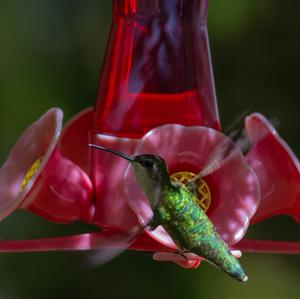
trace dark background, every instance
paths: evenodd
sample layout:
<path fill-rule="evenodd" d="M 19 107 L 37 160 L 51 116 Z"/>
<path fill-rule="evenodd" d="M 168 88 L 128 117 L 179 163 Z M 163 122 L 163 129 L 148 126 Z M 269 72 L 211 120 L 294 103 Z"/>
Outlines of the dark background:
<path fill-rule="evenodd" d="M 83 0 L 0 0 L 0 162 L 4 161 L 9 150 L 23 130 L 50 107 L 59 106 L 65 111 L 65 121 L 82 109 L 93 104 L 96 94 L 98 77 L 110 25 L 111 11 L 111 1 Z M 124 254 L 101 268 L 89 269 L 84 264 L 85 256 L 81 254 L 65 253 L 0 254 L 0 298 L 10 299 L 21 298 L 184 298 L 299 298 L 300 258 L 296 256 L 244 254 L 243 263 L 250 277 L 248 284 L 240 284 L 209 265 L 204 264 L 197 270 L 184 270 L 172 264 L 154 263 L 149 256 L 131 252 Z M 257 111 L 280 120 L 279 131 L 296 153 L 300 157 L 300 142 L 298 131 L 300 124 L 299 110 L 300 24 L 300 2 L 296 0 L 210 0 L 209 29 L 213 62 L 221 119 L 224 126 L 228 125 L 235 117 L 246 109 Z M 0 235 L 2 239 L 14 239 L 53 236 L 84 232 L 91 229 L 81 224 L 67 225 L 54 225 L 22 211 L 18 211 L 0 224 Z M 291 218 L 280 217 L 251 228 L 248 234 L 257 237 L 300 241 L 300 229 Z"/>

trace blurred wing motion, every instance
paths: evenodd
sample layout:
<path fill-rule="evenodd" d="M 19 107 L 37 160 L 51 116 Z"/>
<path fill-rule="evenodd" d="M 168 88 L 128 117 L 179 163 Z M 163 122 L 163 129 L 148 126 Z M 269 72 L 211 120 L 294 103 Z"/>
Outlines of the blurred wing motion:
<path fill-rule="evenodd" d="M 199 179 L 209 175 L 216 171 L 226 164 L 232 158 L 239 152 L 245 155 L 250 149 L 250 144 L 244 124 L 244 117 L 247 113 L 243 113 L 235 122 L 223 132 L 229 137 L 220 142 L 212 152 L 205 165 L 197 176 L 191 181 L 190 186 Z M 274 119 L 269 120 L 278 127 L 278 120 Z M 266 136 L 263 135 L 259 137 L 262 139 Z"/>
<path fill-rule="evenodd" d="M 246 152 L 249 147 L 248 138 L 247 140 L 245 129 L 238 129 L 240 130 L 233 131 L 229 137 L 225 139 L 217 145 L 208 158 L 206 163 L 200 172 L 193 180 L 194 181 L 209 175 L 213 173 L 222 167 L 227 163 L 236 155 L 242 152 Z"/>
<path fill-rule="evenodd" d="M 115 232 L 104 241 L 102 237 L 100 244 L 94 244 L 93 248 L 96 248 L 92 251 L 89 251 L 87 257 L 86 264 L 91 267 L 99 267 L 115 258 L 129 248 L 131 244 L 135 241 L 136 237 L 144 230 L 141 226 L 137 226 L 126 232 Z"/>
<path fill-rule="evenodd" d="M 249 151 L 251 146 L 247 133 L 246 129 L 244 126 L 244 119 L 245 113 L 243 113 L 235 122 L 224 131 L 228 138 L 219 143 L 213 151 L 208 159 L 206 165 L 202 169 L 198 175 L 189 183 L 189 187 L 192 187 L 197 180 L 204 177 L 209 175 L 216 171 L 226 164 L 232 158 L 239 152 L 239 154 L 245 154 Z M 270 121 L 274 127 L 278 127 L 279 123 L 278 118 L 271 118 Z M 266 136 L 262 133 L 259 139 L 263 140 Z"/>

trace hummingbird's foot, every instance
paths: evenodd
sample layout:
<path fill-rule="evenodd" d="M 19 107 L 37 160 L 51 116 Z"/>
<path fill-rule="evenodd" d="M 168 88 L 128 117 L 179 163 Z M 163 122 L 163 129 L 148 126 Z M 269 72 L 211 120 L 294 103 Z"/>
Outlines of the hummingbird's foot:
<path fill-rule="evenodd" d="M 151 221 L 143 226 L 144 230 L 152 231 L 155 230 L 156 227 L 154 226 L 152 220 Z"/>
<path fill-rule="evenodd" d="M 188 269 L 193 269 L 197 268 L 200 264 L 201 262 L 201 258 L 195 254 L 186 252 L 187 253 L 180 252 L 176 251 L 178 252 L 157 252 L 153 255 L 153 259 L 157 261 L 165 261 L 173 262 L 182 267 Z"/>
<path fill-rule="evenodd" d="M 185 250 L 181 250 L 177 252 L 174 252 L 178 254 L 181 256 L 186 260 L 189 260 L 187 256 L 185 254 Z"/>
<path fill-rule="evenodd" d="M 155 217 L 153 217 L 148 223 L 143 226 L 144 229 L 147 230 L 152 231 L 156 229 L 160 224 L 156 221 Z"/>
<path fill-rule="evenodd" d="M 179 253 L 185 260 L 189 260 L 188 259 L 184 254 L 183 252 L 179 252 Z"/>

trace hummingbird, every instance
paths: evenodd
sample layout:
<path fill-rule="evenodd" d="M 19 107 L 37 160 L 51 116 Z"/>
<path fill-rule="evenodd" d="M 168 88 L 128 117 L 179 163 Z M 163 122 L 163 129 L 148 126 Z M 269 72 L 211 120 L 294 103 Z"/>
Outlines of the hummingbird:
<path fill-rule="evenodd" d="M 195 184 L 195 179 L 185 186 L 179 183 L 173 182 L 170 177 L 166 163 L 160 156 L 152 154 L 130 155 L 121 152 L 96 145 L 90 144 L 91 147 L 108 152 L 123 158 L 129 161 L 133 167 L 138 184 L 146 196 L 154 215 L 151 222 L 145 227 L 153 229 L 160 225 L 165 229 L 179 249 L 179 253 L 184 257 L 184 253 L 193 253 L 203 258 L 223 271 L 239 281 L 246 282 L 248 277 L 236 257 L 230 251 L 227 244 L 225 243 L 217 232 L 213 224 L 202 208 L 198 205 Z"/>

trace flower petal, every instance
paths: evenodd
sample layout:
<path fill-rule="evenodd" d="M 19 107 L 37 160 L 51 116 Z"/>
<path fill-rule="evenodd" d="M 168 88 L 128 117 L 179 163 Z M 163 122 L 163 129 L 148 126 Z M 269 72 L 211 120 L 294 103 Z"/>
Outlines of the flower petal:
<path fill-rule="evenodd" d="M 286 143 L 278 134 L 274 128 L 266 118 L 262 114 L 254 113 L 246 118 L 246 127 L 248 136 L 252 146 L 251 150 L 246 157 L 248 162 L 258 176 L 261 188 L 262 195 L 262 199 L 258 209 L 253 219 L 253 223 L 259 222 L 265 219 L 276 215 L 283 214 L 290 215 L 300 224 L 300 165 L 298 159 Z"/>
<path fill-rule="evenodd" d="M 34 123 L 24 132 L 10 152 L 8 158 L 0 169 L 0 220 L 2 220 L 11 214 L 22 202 L 25 196 L 32 186 L 38 174 L 35 175 L 25 188 L 21 194 L 20 192 L 22 183 L 29 168 L 36 160 L 42 156 L 45 156 L 42 162 L 41 169 L 46 164 L 54 149 L 61 131 L 63 114 L 61 110 L 56 108 L 53 108 L 48 111 L 39 119 Z"/>
<path fill-rule="evenodd" d="M 87 223 L 92 223 L 94 216 L 95 210 L 93 198 L 93 186 L 91 181 L 85 172 L 79 167 L 71 161 L 62 156 L 60 152 L 55 148 L 45 165 L 39 169 L 33 185 L 24 196 L 24 199 L 20 207 L 31 211 L 53 222 L 64 223 L 68 223 L 81 220 Z"/>
<path fill-rule="evenodd" d="M 46 113 L 36 122 L 28 128 L 13 148 L 5 164 L 1 169 L 1 189 L 4 200 L 1 205 L 6 208 L 3 210 L 2 219 L 7 216 L 18 207 L 29 210 L 51 221 L 62 223 L 68 223 L 78 220 L 82 220 L 89 223 L 92 221 L 94 213 L 93 196 L 93 186 L 88 176 L 76 165 L 71 161 L 63 157 L 56 147 L 61 130 L 63 114 L 61 110 L 57 109 L 51 109 Z M 41 161 L 39 166 L 28 180 L 23 191 L 21 191 L 21 185 L 30 166 L 37 160 Z"/>
<path fill-rule="evenodd" d="M 204 178 L 209 186 L 212 194 L 212 205 L 208 213 L 216 228 L 226 242 L 232 244 L 238 242 L 243 236 L 249 224 L 249 221 L 255 212 L 260 199 L 258 182 L 255 174 L 248 166 L 239 150 L 235 146 L 226 136 L 215 130 L 204 127 L 187 127 L 179 125 L 166 125 L 154 129 L 144 136 L 136 150 L 136 154 L 157 154 L 165 160 L 169 168 L 171 174 L 178 171 L 189 171 L 198 173 L 207 166 L 207 161 L 213 160 L 211 154 L 219 153 L 218 148 L 222 148 L 224 144 L 228 144 L 230 149 L 230 154 L 226 157 L 215 171 Z M 147 199 L 141 190 L 135 178 L 132 167 L 128 168 L 125 183 L 125 192 L 128 198 L 130 205 L 137 214 L 141 223 L 147 224 L 151 218 L 152 212 Z M 154 239 L 172 246 L 166 235 L 162 230 L 158 231 L 155 230 L 152 234 Z"/>
<path fill-rule="evenodd" d="M 76 115 L 64 126 L 59 142 L 58 146 L 61 153 L 66 157 L 76 164 L 83 170 L 88 174 L 90 173 L 90 149 L 88 145 L 90 141 L 91 126 L 93 118 L 93 108 L 87 108 Z"/>

